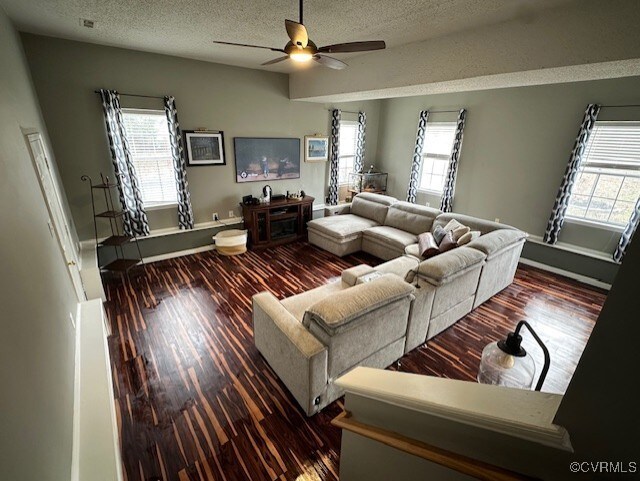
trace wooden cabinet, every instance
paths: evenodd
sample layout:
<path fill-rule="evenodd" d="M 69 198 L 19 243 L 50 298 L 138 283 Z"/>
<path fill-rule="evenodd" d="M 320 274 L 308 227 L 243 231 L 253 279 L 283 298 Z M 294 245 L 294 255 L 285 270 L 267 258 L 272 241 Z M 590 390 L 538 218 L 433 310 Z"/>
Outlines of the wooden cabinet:
<path fill-rule="evenodd" d="M 244 221 L 244 227 L 248 230 L 250 247 L 257 248 L 273 246 L 307 238 L 307 224 L 312 218 L 312 209 L 314 198 L 309 196 L 298 199 L 290 199 L 255 205 L 248 205 L 242 204 L 242 209 Z"/>

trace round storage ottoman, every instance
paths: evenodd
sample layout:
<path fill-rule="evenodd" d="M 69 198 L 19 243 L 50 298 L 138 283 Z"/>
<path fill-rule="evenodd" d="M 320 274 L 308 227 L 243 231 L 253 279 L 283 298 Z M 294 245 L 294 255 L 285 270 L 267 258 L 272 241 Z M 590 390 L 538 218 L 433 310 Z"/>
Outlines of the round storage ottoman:
<path fill-rule="evenodd" d="M 241 254 L 246 252 L 247 234 L 246 230 L 231 229 L 220 232 L 213 237 L 216 249 L 220 255 L 234 255 Z"/>

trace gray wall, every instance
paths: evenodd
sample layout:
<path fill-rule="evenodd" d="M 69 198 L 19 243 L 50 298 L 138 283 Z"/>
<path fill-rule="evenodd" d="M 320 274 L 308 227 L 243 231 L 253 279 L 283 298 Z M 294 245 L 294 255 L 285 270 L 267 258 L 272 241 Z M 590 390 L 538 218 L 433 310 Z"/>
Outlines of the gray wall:
<path fill-rule="evenodd" d="M 454 211 L 491 219 L 500 218 L 501 222 L 516 226 L 534 235 L 542 236 L 586 105 L 591 102 L 606 104 L 637 104 L 639 100 L 640 77 L 503 89 L 382 100 L 378 145 L 379 164 L 390 173 L 389 194 L 405 198 L 419 111 L 423 109 L 439 110 L 467 108 L 468 112 L 454 202 Z M 609 253 L 613 252 L 620 235 L 615 232 L 567 223 L 560 237 L 561 241 Z M 603 120 L 630 119 L 640 120 L 640 109 L 603 109 L 599 118 Z M 430 202 L 432 206 L 439 206 L 439 198 L 420 193 L 418 203 Z M 430 120 L 455 120 L 456 113 L 430 115 Z"/>
<path fill-rule="evenodd" d="M 151 95 L 175 95 L 181 126 L 185 130 L 201 127 L 224 131 L 227 165 L 188 168 L 188 177 L 196 223 L 210 221 L 214 210 L 224 219 L 232 208 L 239 215 L 238 203 L 244 194 L 260 195 L 264 183 L 236 184 L 235 179 L 233 136 L 289 136 L 302 138 L 306 135 L 317 133 L 327 134 L 329 130 L 329 115 L 327 108 L 334 105 L 289 101 L 288 78 L 285 74 L 222 65 L 161 55 L 38 36 L 23 34 L 23 42 L 61 173 L 81 240 L 93 237 L 90 203 L 86 186 L 79 179 L 83 173 L 98 177 L 99 172 L 112 172 L 99 98 L 93 91 L 97 88 L 117 89 L 121 92 Z M 317 199 L 315 203 L 324 203 L 328 163 L 302 163 L 300 179 L 270 182 L 275 193 L 302 189 Z M 362 109 L 367 113 L 367 133 L 366 162 L 372 162 L 375 157 L 378 132 L 379 101 L 340 104 L 343 109 L 356 111 Z M 151 229 L 177 226 L 176 211 L 172 210 L 149 212 Z M 162 101 L 122 97 L 124 107 L 162 108 Z"/>
<path fill-rule="evenodd" d="M 41 132 L 46 140 L 46 133 L 19 38 L 5 14 L 0 7 L 0 163 L 0 262 L 3 274 L 0 283 L 0 386 L 0 479 L 20 481 L 70 479 L 71 471 L 75 332 L 69 319 L 69 313 L 77 314 L 75 294 L 57 241 L 50 234 L 47 224 L 49 217 L 28 149 L 24 133 Z"/>

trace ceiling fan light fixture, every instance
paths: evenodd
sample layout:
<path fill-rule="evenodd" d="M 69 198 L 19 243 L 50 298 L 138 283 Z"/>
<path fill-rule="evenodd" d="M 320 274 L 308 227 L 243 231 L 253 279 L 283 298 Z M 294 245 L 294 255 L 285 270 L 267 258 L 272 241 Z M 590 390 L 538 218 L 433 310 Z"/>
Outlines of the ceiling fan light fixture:
<path fill-rule="evenodd" d="M 313 54 L 307 51 L 302 50 L 299 52 L 293 52 L 289 54 L 289 57 L 294 61 L 302 63 L 308 62 L 313 59 Z"/>

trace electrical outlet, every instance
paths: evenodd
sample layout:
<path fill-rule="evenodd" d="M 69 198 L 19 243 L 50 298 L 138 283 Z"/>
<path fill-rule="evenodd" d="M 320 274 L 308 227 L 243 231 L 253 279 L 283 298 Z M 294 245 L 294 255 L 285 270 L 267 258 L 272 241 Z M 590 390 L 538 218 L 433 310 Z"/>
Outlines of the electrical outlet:
<path fill-rule="evenodd" d="M 215 221 L 219 221 L 219 216 L 217 212 L 214 212 L 212 216 L 214 222 Z"/>
<path fill-rule="evenodd" d="M 233 218 L 234 216 L 234 212 L 233 210 L 229 210 L 229 218 Z"/>
<path fill-rule="evenodd" d="M 73 312 L 69 312 L 69 317 L 73 327 L 75 330 L 76 326 L 75 319 L 72 313 Z"/>
<path fill-rule="evenodd" d="M 498 223 L 500 222 L 500 218 L 495 218 L 495 222 Z"/>

